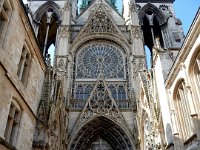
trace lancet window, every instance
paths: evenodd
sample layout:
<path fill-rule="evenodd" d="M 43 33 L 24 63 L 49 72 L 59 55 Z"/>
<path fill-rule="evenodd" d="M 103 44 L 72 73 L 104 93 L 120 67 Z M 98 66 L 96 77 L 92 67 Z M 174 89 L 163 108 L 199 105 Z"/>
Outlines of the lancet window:
<path fill-rule="evenodd" d="M 187 93 L 185 83 L 183 80 L 178 86 L 177 90 L 175 94 L 175 98 L 174 105 L 176 109 L 177 120 L 179 124 L 179 132 L 181 136 L 182 136 L 184 140 L 186 140 L 190 137 L 193 132 L 192 131 L 192 125 L 191 125 L 189 109 L 187 105 L 188 103 Z"/>
<path fill-rule="evenodd" d="M 96 83 L 100 76 L 104 76 L 103 77 L 106 82 L 107 86 L 110 91 L 111 95 L 118 105 L 119 108 L 125 108 L 129 107 L 129 102 L 127 92 L 127 88 L 126 73 L 125 64 L 126 60 L 124 56 L 123 50 L 120 46 L 113 44 L 105 42 L 99 42 L 95 43 L 91 43 L 84 46 L 79 50 L 76 56 L 75 61 L 75 82 L 73 90 L 74 103 L 74 107 L 78 108 L 82 108 L 90 96 L 91 93 L 94 88 Z"/>
<path fill-rule="evenodd" d="M 27 81 L 30 68 L 31 64 L 31 56 L 26 47 L 23 47 L 21 56 L 20 61 L 18 66 L 18 70 L 17 74 L 19 78 L 25 86 L 26 84 L 27 86 Z"/>
<path fill-rule="evenodd" d="M 20 120 L 21 114 L 21 110 L 18 104 L 17 104 L 14 100 L 11 104 L 9 113 L 6 126 L 5 133 L 4 132 L 5 139 L 6 141 L 13 145 L 15 145 L 17 138 L 18 131 Z"/>
<path fill-rule="evenodd" d="M 194 95 L 193 103 L 195 104 L 196 110 L 197 111 L 199 111 L 200 101 L 200 55 L 199 50 L 200 52 L 200 47 L 199 47 L 196 49 L 198 53 L 196 54 L 198 55 L 194 55 L 196 56 L 192 58 L 191 61 L 192 62 L 189 67 L 191 69 L 190 74 L 191 75 L 190 78 L 192 82 L 191 86 L 193 91 L 193 97 Z"/>

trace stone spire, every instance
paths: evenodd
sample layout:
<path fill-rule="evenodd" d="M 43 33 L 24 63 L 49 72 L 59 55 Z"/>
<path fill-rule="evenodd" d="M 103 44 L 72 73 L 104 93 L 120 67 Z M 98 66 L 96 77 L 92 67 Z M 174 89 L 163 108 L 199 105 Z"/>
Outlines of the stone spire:
<path fill-rule="evenodd" d="M 129 12 L 131 25 L 138 26 L 139 26 L 139 21 L 137 9 L 135 2 L 135 0 L 129 0 Z"/>
<path fill-rule="evenodd" d="M 70 2 L 71 4 L 70 0 L 66 0 L 63 10 L 62 23 L 60 24 L 65 25 L 70 25 L 70 23 L 71 17 L 70 19 L 71 15 L 71 6 Z"/>

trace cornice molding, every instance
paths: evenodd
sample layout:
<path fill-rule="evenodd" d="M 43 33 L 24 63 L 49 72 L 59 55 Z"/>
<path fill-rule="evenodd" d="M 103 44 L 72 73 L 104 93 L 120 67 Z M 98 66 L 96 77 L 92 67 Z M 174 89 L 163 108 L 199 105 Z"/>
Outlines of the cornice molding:
<path fill-rule="evenodd" d="M 175 62 L 174 63 L 171 69 L 165 82 L 166 87 L 170 87 L 175 79 L 179 71 L 180 65 L 182 63 L 186 60 L 187 57 L 190 52 L 190 51 L 193 47 L 197 39 L 200 34 L 200 25 L 199 27 L 200 21 L 200 9 L 199 9 L 196 15 L 195 19 L 194 19 L 192 24 L 185 39 L 179 52 Z"/>

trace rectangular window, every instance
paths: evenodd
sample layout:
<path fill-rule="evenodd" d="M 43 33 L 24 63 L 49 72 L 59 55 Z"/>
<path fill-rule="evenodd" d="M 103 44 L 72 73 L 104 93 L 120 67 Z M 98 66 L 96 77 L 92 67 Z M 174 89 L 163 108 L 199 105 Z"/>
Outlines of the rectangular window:
<path fill-rule="evenodd" d="M 10 108 L 10 109 L 7 122 L 6 128 L 4 136 L 5 136 L 5 140 L 10 143 L 10 144 L 15 145 L 17 137 L 18 128 L 19 126 L 20 116 L 20 112 L 19 108 L 17 108 L 12 102 Z"/>
<path fill-rule="evenodd" d="M 29 73 L 31 62 L 31 58 L 30 54 L 26 48 L 24 46 L 23 48 L 20 60 L 18 67 L 18 71 L 17 74 L 19 78 L 22 82 L 25 86 L 27 83 L 27 81 Z"/>

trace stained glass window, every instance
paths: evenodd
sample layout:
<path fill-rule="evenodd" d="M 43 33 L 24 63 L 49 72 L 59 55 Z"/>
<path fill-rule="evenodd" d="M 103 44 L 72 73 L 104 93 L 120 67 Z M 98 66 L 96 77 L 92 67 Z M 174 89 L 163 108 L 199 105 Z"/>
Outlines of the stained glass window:
<path fill-rule="evenodd" d="M 120 48 L 114 45 L 103 43 L 99 43 L 97 44 L 93 44 L 83 47 L 78 56 L 77 63 L 77 71 L 76 78 L 82 79 L 85 78 L 97 78 L 100 72 L 102 71 L 104 75 L 105 78 L 125 78 L 124 71 L 125 73 L 124 68 L 123 57 L 121 53 Z"/>
<path fill-rule="evenodd" d="M 76 71 L 74 89 L 74 99 L 73 106 L 76 108 L 83 108 L 86 102 L 90 96 L 94 88 L 95 88 L 96 82 L 100 74 L 103 74 L 104 77 L 108 88 L 110 93 L 112 97 L 116 102 L 119 108 L 128 108 L 129 106 L 127 91 L 127 84 L 126 77 L 125 64 L 126 60 L 123 54 L 123 51 L 120 46 L 113 44 L 105 42 L 98 42 L 96 43 L 88 44 L 84 46 L 77 52 L 75 69 Z"/>

